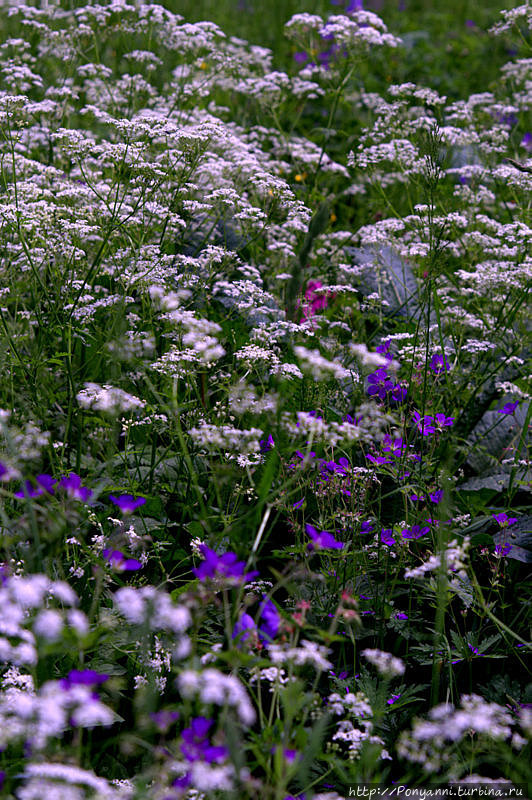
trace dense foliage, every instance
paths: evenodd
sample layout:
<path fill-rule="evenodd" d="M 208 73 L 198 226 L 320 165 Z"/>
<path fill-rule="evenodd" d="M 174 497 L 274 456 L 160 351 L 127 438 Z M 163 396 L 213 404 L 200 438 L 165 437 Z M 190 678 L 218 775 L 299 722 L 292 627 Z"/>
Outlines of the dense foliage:
<path fill-rule="evenodd" d="M 291 16 L 277 52 L 224 33 L 214 22 L 193 22 L 158 4 L 119 0 L 97 4 L 4 2 L 0 3 L 0 499 L 0 794 L 13 800 L 196 800 L 200 798 L 339 800 L 361 781 L 415 785 L 507 780 L 517 786 L 531 781 L 532 693 L 529 664 L 531 616 L 530 334 L 532 137 L 532 9 L 528 4 L 494 14 L 485 29 L 465 19 L 466 53 L 431 48 L 402 11 L 403 38 L 358 0 Z M 468 55 L 475 59 L 493 57 L 468 79 Z"/>

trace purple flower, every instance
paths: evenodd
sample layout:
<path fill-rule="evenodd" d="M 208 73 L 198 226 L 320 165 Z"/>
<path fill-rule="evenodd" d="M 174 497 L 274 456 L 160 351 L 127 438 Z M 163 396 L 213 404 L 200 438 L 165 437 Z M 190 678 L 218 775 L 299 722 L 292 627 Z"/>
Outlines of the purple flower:
<path fill-rule="evenodd" d="M 82 685 L 83 686 L 96 686 L 104 683 L 109 679 L 109 675 L 102 673 L 100 673 L 90 669 L 84 670 L 71 670 L 65 678 L 61 679 L 60 684 L 65 689 L 74 686 Z"/>
<path fill-rule="evenodd" d="M 212 746 L 208 738 L 208 733 L 212 725 L 213 721 L 202 717 L 192 719 L 190 727 L 183 730 L 182 737 L 181 751 L 186 760 L 190 762 L 200 761 L 204 761 L 208 763 L 216 763 L 221 761 L 227 757 L 228 752 L 226 748 L 222 746 Z"/>
<path fill-rule="evenodd" d="M 309 57 L 306 51 L 299 51 L 295 53 L 294 54 L 294 59 L 297 63 L 301 64 L 305 63 L 308 59 Z"/>
<path fill-rule="evenodd" d="M 363 418 L 362 414 L 358 417 L 347 414 L 342 417 L 342 422 L 348 422 L 348 423 L 356 426 L 359 425 Z"/>
<path fill-rule="evenodd" d="M 507 402 L 502 408 L 497 410 L 497 413 L 508 415 L 513 414 L 519 405 L 519 400 L 514 402 Z"/>
<path fill-rule="evenodd" d="M 430 529 L 429 527 L 422 527 L 418 525 L 414 525 L 411 529 L 404 529 L 401 534 L 403 539 L 417 539 L 429 533 Z"/>
<path fill-rule="evenodd" d="M 160 733 L 166 733 L 170 726 L 179 718 L 179 714 L 177 711 L 163 710 L 156 712 L 150 712 L 149 716 L 152 720 Z"/>
<path fill-rule="evenodd" d="M 294 749 L 283 748 L 282 753 L 285 760 L 292 764 L 299 755 L 298 751 Z M 275 754 L 277 750 L 277 746 L 273 746 L 270 751 L 273 754 Z"/>
<path fill-rule="evenodd" d="M 443 498 L 444 493 L 442 489 L 438 490 L 437 490 L 429 495 L 431 502 L 435 503 L 436 504 L 440 503 Z"/>
<path fill-rule="evenodd" d="M 260 637 L 262 641 L 272 641 L 278 634 L 280 626 L 280 616 L 278 611 L 273 602 L 263 595 L 263 601 L 260 606 L 260 612 L 262 621 L 259 627 L 260 633 Z"/>
<path fill-rule="evenodd" d="M 370 521 L 363 521 L 361 525 L 361 531 L 359 531 L 363 534 L 372 532 L 374 527 L 372 522 Z"/>
<path fill-rule="evenodd" d="M 391 394 L 391 397 L 393 401 L 397 403 L 401 403 L 405 401 L 407 397 L 408 393 L 407 388 L 399 384 L 398 384 L 393 387 Z"/>
<path fill-rule="evenodd" d="M 146 503 L 146 499 L 142 497 L 134 498 L 135 496 L 128 494 L 118 496 L 110 495 L 109 498 L 120 510 L 123 514 L 130 514 L 138 508 Z"/>
<path fill-rule="evenodd" d="M 395 458 L 399 458 L 406 449 L 407 449 L 407 445 L 403 441 L 401 437 L 394 439 L 390 435 L 385 435 L 383 439 L 382 448 L 383 452 L 390 452 Z"/>
<path fill-rule="evenodd" d="M 492 514 L 492 517 L 498 522 L 501 527 L 507 527 L 511 525 L 517 521 L 517 518 L 508 517 L 505 512 L 502 512 L 498 514 Z"/>
<path fill-rule="evenodd" d="M 436 424 L 441 428 L 446 427 L 451 427 L 454 423 L 454 418 L 448 417 L 442 413 L 437 413 L 434 418 Z"/>
<path fill-rule="evenodd" d="M 495 550 L 494 552 L 496 556 L 498 556 L 502 557 L 507 555 L 511 550 L 513 546 L 508 543 L 504 543 L 506 544 L 500 545 L 500 544 L 495 546 Z"/>
<path fill-rule="evenodd" d="M 367 390 L 367 395 L 372 396 L 377 395 L 381 400 L 385 400 L 387 393 L 393 390 L 394 386 L 393 382 L 389 378 L 387 371 L 384 367 L 379 368 L 368 376 L 368 384 L 370 384 Z"/>
<path fill-rule="evenodd" d="M 393 529 L 382 529 L 380 538 L 382 542 L 388 546 L 395 544 L 395 540 L 393 537 Z"/>
<path fill-rule="evenodd" d="M 384 356 L 387 360 L 392 361 L 394 357 L 390 351 L 391 344 L 391 340 L 386 340 L 376 347 L 376 352 Z"/>
<path fill-rule="evenodd" d="M 301 509 L 302 506 L 304 502 L 304 498 L 302 498 L 302 499 L 293 504 L 293 508 L 296 509 Z"/>
<path fill-rule="evenodd" d="M 386 456 L 374 456 L 370 454 L 366 454 L 366 457 L 368 460 L 376 465 L 390 464 L 394 463 L 392 461 L 386 458 Z"/>
<path fill-rule="evenodd" d="M 256 625 L 252 617 L 246 613 L 242 613 L 240 616 L 233 629 L 232 636 L 232 640 L 238 639 L 238 643 L 247 641 L 253 634 L 256 630 Z"/>
<path fill-rule="evenodd" d="M 142 568 L 142 563 L 136 559 L 128 558 L 120 551 L 107 548 L 102 551 L 104 557 L 115 570 L 122 571 L 134 571 Z"/>
<path fill-rule="evenodd" d="M 271 434 L 269 434 L 266 440 L 260 440 L 259 444 L 260 448 L 260 452 L 264 454 L 271 450 L 275 445 L 274 440 Z"/>
<path fill-rule="evenodd" d="M 408 619 L 408 615 L 404 613 L 397 613 L 396 615 L 395 613 L 395 618 L 401 620 L 406 620 Z"/>
<path fill-rule="evenodd" d="M 392 694 L 390 698 L 390 699 L 387 700 L 387 704 L 391 705 L 395 703 L 401 696 L 401 694 Z"/>
<path fill-rule="evenodd" d="M 526 132 L 523 137 L 520 144 L 525 149 L 529 152 L 532 151 L 532 133 L 528 132 Z"/>
<path fill-rule="evenodd" d="M 324 531 L 319 532 L 311 525 L 307 523 L 306 526 L 306 531 L 308 535 L 313 541 L 306 547 L 310 552 L 314 549 L 341 549 L 344 547 L 344 543 L 336 541 L 331 533 Z"/>
<path fill-rule="evenodd" d="M 54 487 L 57 481 L 48 474 L 38 474 L 36 478 L 37 487 L 35 489 L 29 480 L 25 481 L 22 489 L 14 493 L 14 496 L 18 498 L 22 498 L 26 497 L 33 498 L 41 496 L 45 492 L 49 494 L 54 494 Z M 0 481 L 2 477 L 0 473 Z"/>
<path fill-rule="evenodd" d="M 80 500 L 83 502 L 87 502 L 93 494 L 93 491 L 81 485 L 81 477 L 75 473 L 71 473 L 67 476 L 62 477 L 59 483 L 60 486 L 65 489 L 69 497 Z"/>
<path fill-rule="evenodd" d="M 414 421 L 419 432 L 424 436 L 430 435 L 435 432 L 434 422 L 434 418 L 431 416 L 421 416 L 418 411 L 413 411 L 413 417 Z"/>
<path fill-rule="evenodd" d="M 20 499 L 29 498 L 33 499 L 38 497 L 42 495 L 44 490 L 38 487 L 34 488 L 30 480 L 26 480 L 24 483 L 22 488 L 16 492 L 14 492 L 14 496 Z"/>
<path fill-rule="evenodd" d="M 444 355 L 438 354 L 434 354 L 430 362 L 430 366 L 435 374 L 440 374 L 443 372 L 450 370 L 450 366 L 447 360 Z"/>
<path fill-rule="evenodd" d="M 220 556 L 203 543 L 199 548 L 204 558 L 204 560 L 199 567 L 192 570 L 193 574 L 201 581 L 211 578 L 221 578 L 232 579 L 233 582 L 242 583 L 260 574 L 256 571 L 244 574 L 245 566 L 245 561 L 238 561 L 235 553 L 228 552 Z"/>

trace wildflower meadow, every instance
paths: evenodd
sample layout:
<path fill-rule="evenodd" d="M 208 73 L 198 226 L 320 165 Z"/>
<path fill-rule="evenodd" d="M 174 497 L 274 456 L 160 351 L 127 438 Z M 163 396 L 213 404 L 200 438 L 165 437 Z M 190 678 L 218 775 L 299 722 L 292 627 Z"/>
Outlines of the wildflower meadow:
<path fill-rule="evenodd" d="M 130 0 L 0 0 L 0 797 L 9 800 L 333 800 L 400 795 L 422 787 L 501 797 L 532 797 L 532 680 L 531 676 L 532 536 L 530 438 L 532 234 L 532 5 L 508 2 L 360 0 L 160 0 L 161 4 Z"/>

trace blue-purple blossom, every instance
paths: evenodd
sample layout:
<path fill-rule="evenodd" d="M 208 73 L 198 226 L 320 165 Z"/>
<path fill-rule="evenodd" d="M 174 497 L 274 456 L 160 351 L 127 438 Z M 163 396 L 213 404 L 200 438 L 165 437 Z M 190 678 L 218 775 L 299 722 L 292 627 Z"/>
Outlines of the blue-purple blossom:
<path fill-rule="evenodd" d="M 235 553 L 227 552 L 220 556 L 203 543 L 199 548 L 204 560 L 198 568 L 193 568 L 192 573 L 201 581 L 212 578 L 221 578 L 230 579 L 239 583 L 249 580 L 259 574 L 256 570 L 245 574 L 244 571 L 246 565 L 244 561 L 238 561 Z"/>
<path fill-rule="evenodd" d="M 442 413 L 438 413 L 434 416 L 434 420 L 437 426 L 441 428 L 446 427 L 451 427 L 454 423 L 454 417 L 448 417 Z"/>
<path fill-rule="evenodd" d="M 25 481 L 22 488 L 13 494 L 18 498 L 37 498 L 45 493 L 52 494 L 54 493 L 54 486 L 58 482 L 46 473 L 37 475 L 36 480 L 37 485 L 35 488 L 29 479 Z"/>
<path fill-rule="evenodd" d="M 424 436 L 425 436 L 435 433 L 435 428 L 433 424 L 434 420 L 433 416 L 421 416 L 418 411 L 413 411 L 413 417 L 414 421 L 419 432 Z"/>
<path fill-rule="evenodd" d="M 268 452 L 273 449 L 275 445 L 273 437 L 270 433 L 266 439 L 261 439 L 259 443 L 260 452 L 264 454 Z"/>
<path fill-rule="evenodd" d="M 210 764 L 219 762 L 227 758 L 228 752 L 224 746 L 214 746 L 209 742 L 208 733 L 214 721 L 203 717 L 198 717 L 191 720 L 191 726 L 183 730 L 182 735 L 181 753 L 188 762 L 203 761 Z"/>
<path fill-rule="evenodd" d="M 138 508 L 146 503 L 146 499 L 142 497 L 135 498 L 132 494 L 124 494 L 119 496 L 110 495 L 109 499 L 119 508 L 122 513 L 126 514 L 130 514 Z"/>
<path fill-rule="evenodd" d="M 86 686 L 94 686 L 101 685 L 109 679 L 109 675 L 89 669 L 83 670 L 71 670 L 66 677 L 60 680 L 60 685 L 64 688 L 68 688 L 79 685 Z"/>
<path fill-rule="evenodd" d="M 34 487 L 30 480 L 25 480 L 22 488 L 15 492 L 14 491 L 14 496 L 20 499 L 29 498 L 33 499 L 38 497 L 45 493 L 43 489 L 38 487 Z"/>
<path fill-rule="evenodd" d="M 408 389 L 400 384 L 396 384 L 393 388 L 391 392 L 391 399 L 396 403 L 401 403 L 405 401 L 407 397 L 408 393 Z"/>
<path fill-rule="evenodd" d="M 446 355 L 436 354 L 432 356 L 430 363 L 431 370 L 436 374 L 440 374 L 446 371 L 450 371 L 450 366 L 445 356 Z"/>
<path fill-rule="evenodd" d="M 252 617 L 248 614 L 244 612 L 239 617 L 233 628 L 232 637 L 233 640 L 237 639 L 238 643 L 247 641 L 255 634 L 257 627 Z"/>
<path fill-rule="evenodd" d="M 394 458 L 399 458 L 407 448 L 407 444 L 403 440 L 401 437 L 395 439 L 388 435 L 385 435 L 382 442 L 382 448 L 383 452 L 387 452 L 391 454 Z"/>
<path fill-rule="evenodd" d="M 60 479 L 59 486 L 65 490 L 69 497 L 80 500 L 83 502 L 87 502 L 93 494 L 92 490 L 82 485 L 80 476 L 75 473 L 71 473 L 67 476 L 65 476 Z"/>
<path fill-rule="evenodd" d="M 382 529 L 380 538 L 382 542 L 388 546 L 394 545 L 396 540 L 393 537 L 393 529 Z"/>
<path fill-rule="evenodd" d="M 296 749 L 283 748 L 282 753 L 285 760 L 289 763 L 293 763 L 300 755 Z M 274 755 L 277 751 L 277 747 L 273 746 L 270 751 Z"/>
<path fill-rule="evenodd" d="M 107 548 L 102 551 L 104 557 L 115 570 L 122 571 L 135 571 L 142 568 L 142 563 L 136 559 L 129 558 L 120 551 Z"/>
<path fill-rule="evenodd" d="M 391 340 L 386 340 L 376 347 L 376 352 L 384 356 L 387 360 L 392 361 L 393 359 L 393 355 L 390 351 L 391 344 Z"/>
<path fill-rule="evenodd" d="M 494 552 L 496 556 L 505 557 L 512 549 L 513 545 L 507 543 L 499 544 L 495 546 Z"/>
<path fill-rule="evenodd" d="M 401 694 L 392 694 L 390 698 L 387 700 L 387 704 L 390 705 L 394 704 L 401 696 Z"/>
<path fill-rule="evenodd" d="M 157 712 L 150 712 L 149 716 L 152 720 L 160 733 L 166 733 L 171 726 L 179 717 L 179 712 L 175 711 L 165 710 L 164 709 Z"/>
<path fill-rule="evenodd" d="M 413 525 L 411 529 L 405 528 L 401 533 L 402 539 L 417 539 L 429 533 L 430 528 L 426 526 Z"/>
<path fill-rule="evenodd" d="M 432 503 L 436 504 L 440 503 L 443 498 L 444 493 L 442 489 L 438 490 L 437 490 L 429 495 L 429 497 Z"/>
<path fill-rule="evenodd" d="M 380 400 L 385 400 L 387 393 L 394 389 L 394 385 L 388 375 L 386 368 L 381 367 L 369 375 L 367 380 L 369 385 L 366 393 L 370 396 L 378 396 Z"/>
<path fill-rule="evenodd" d="M 511 525 L 516 522 L 518 518 L 509 517 L 505 512 L 502 512 L 497 514 L 492 514 L 492 517 L 498 522 L 501 527 L 507 527 Z"/>
<path fill-rule="evenodd" d="M 306 531 L 308 535 L 312 540 L 312 542 L 308 544 L 307 548 L 310 552 L 315 549 L 341 549 L 344 547 L 344 543 L 335 540 L 334 536 L 330 533 L 326 531 L 318 532 L 315 527 L 307 523 L 306 526 Z"/>
<path fill-rule="evenodd" d="M 278 611 L 273 602 L 263 595 L 263 601 L 260 606 L 261 623 L 259 627 L 260 636 L 261 640 L 272 641 L 277 635 L 279 631 L 281 619 Z"/>
<path fill-rule="evenodd" d="M 514 402 L 507 402 L 502 408 L 497 410 L 497 413 L 503 414 L 507 415 L 514 414 L 519 404 L 519 400 Z"/>
<path fill-rule="evenodd" d="M 376 465 L 392 464 L 393 462 L 385 456 L 381 456 L 377 455 L 375 456 L 371 454 L 366 454 L 366 458 L 372 463 Z"/>
<path fill-rule="evenodd" d="M 413 418 L 418 430 L 424 437 L 435 433 L 437 428 L 451 427 L 454 423 L 454 417 L 448 417 L 442 413 L 438 413 L 434 416 L 426 415 L 422 417 L 418 411 L 413 411 Z"/>
<path fill-rule="evenodd" d="M 361 531 L 359 531 L 363 534 L 372 532 L 374 528 L 373 523 L 370 521 L 365 521 L 361 523 Z"/>
<path fill-rule="evenodd" d="M 526 132 L 523 137 L 520 144 L 527 152 L 531 152 L 532 150 L 532 133 L 528 132 Z"/>

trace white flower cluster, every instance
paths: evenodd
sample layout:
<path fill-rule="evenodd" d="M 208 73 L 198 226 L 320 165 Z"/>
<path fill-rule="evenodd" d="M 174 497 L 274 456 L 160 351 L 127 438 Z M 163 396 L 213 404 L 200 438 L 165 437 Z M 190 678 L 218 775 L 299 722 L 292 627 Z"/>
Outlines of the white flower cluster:
<path fill-rule="evenodd" d="M 77 394 L 76 398 L 82 408 L 111 413 L 116 414 L 131 411 L 138 411 L 146 406 L 146 402 L 133 395 L 130 394 L 119 388 L 108 385 L 100 386 L 98 383 L 88 382 L 82 390 Z"/>
<path fill-rule="evenodd" d="M 390 678 L 396 677 L 404 674 L 405 668 L 404 663 L 398 658 L 387 652 L 376 649 L 364 649 L 362 654 L 377 670 L 381 675 Z"/>
<path fill-rule="evenodd" d="M 247 454 L 258 453 L 260 448 L 259 441 L 263 434 L 262 430 L 255 428 L 241 430 L 229 425 L 217 425 L 202 421 L 198 427 L 193 428 L 188 431 L 189 435 L 197 445 L 208 452 L 216 453 L 221 450 L 227 450 L 233 453 Z"/>
<path fill-rule="evenodd" d="M 71 764 L 51 763 L 29 763 L 25 765 L 23 776 L 24 782 L 17 792 L 18 800 L 41 800 L 46 797 L 52 800 L 85 800 L 87 790 L 95 800 L 128 800 L 133 796 L 133 792 L 128 789 L 127 785 L 123 787 L 115 787 L 105 779 L 97 776 L 91 771 L 85 770 Z"/>
<path fill-rule="evenodd" d="M 309 373 L 317 380 L 329 379 L 334 378 L 337 380 L 350 380 L 354 383 L 358 382 L 359 377 L 357 373 L 352 370 L 348 369 L 336 361 L 331 361 L 322 356 L 318 349 L 310 350 L 302 346 L 294 346 L 294 352 L 303 367 L 303 370 Z"/>
<path fill-rule="evenodd" d="M 29 690 L 10 687 L 0 692 L 0 747 L 5 747 L 11 742 L 31 740 L 33 747 L 37 750 L 43 749 L 49 740 L 58 738 L 72 726 L 89 728 L 112 725 L 116 718 L 114 712 L 95 696 L 92 687 L 80 685 L 63 687 L 60 681 L 48 681 L 36 692 Z"/>
<path fill-rule="evenodd" d="M 192 623 L 190 611 L 184 605 L 175 605 L 168 594 L 158 590 L 153 586 L 145 586 L 140 588 L 124 587 L 117 590 L 113 596 L 115 606 L 119 612 L 130 623 L 136 625 L 143 625 L 147 623 L 152 631 L 165 631 L 176 634 L 183 634 Z"/>
<path fill-rule="evenodd" d="M 325 657 L 330 652 L 328 648 L 315 642 L 303 639 L 298 647 L 285 647 L 281 645 L 273 644 L 269 645 L 268 650 L 270 659 L 274 664 L 291 663 L 295 665 L 301 665 L 310 664 L 318 671 L 322 671 L 332 669 L 332 663 Z"/>
<path fill-rule="evenodd" d="M 242 684 L 236 676 L 226 675 L 214 668 L 208 668 L 200 672 L 189 669 L 181 671 L 177 679 L 177 685 L 183 697 L 190 699 L 197 697 L 206 705 L 214 704 L 221 707 L 228 706 L 235 709 L 242 724 L 248 726 L 254 723 L 256 716 L 255 711 Z"/>
<path fill-rule="evenodd" d="M 406 569 L 404 576 L 406 578 L 421 578 L 428 572 L 438 571 L 442 565 L 446 571 L 446 574 L 451 575 L 456 573 L 458 577 L 465 578 L 466 574 L 467 553 L 469 546 L 469 537 L 465 537 L 460 544 L 456 539 L 451 541 L 446 549 L 440 554 L 432 555 L 428 560 L 417 567 Z"/>
<path fill-rule="evenodd" d="M 25 577 L 15 575 L 8 578 L 0 588 L 0 663 L 4 662 L 16 665 L 35 665 L 38 659 L 37 646 L 38 638 L 48 641 L 54 641 L 60 638 L 66 624 L 82 637 L 88 630 L 88 622 L 84 613 L 73 607 L 79 602 L 76 594 L 66 582 L 52 581 L 45 575 L 37 574 Z M 46 607 L 54 597 L 69 608 L 63 611 Z M 31 615 L 36 611 L 36 617 Z M 28 629 L 33 626 L 33 631 Z"/>
<path fill-rule="evenodd" d="M 460 708 L 456 708 L 449 704 L 441 704 L 431 709 L 427 720 L 417 720 L 411 732 L 405 732 L 401 735 L 398 745 L 398 751 L 401 756 L 412 762 L 419 763 L 426 772 L 433 773 L 441 769 L 442 765 L 454 763 L 454 753 L 450 746 L 473 734 L 493 740 L 505 740 L 511 736 L 513 720 L 509 710 L 495 703 L 490 703 L 478 694 L 462 695 Z"/>

